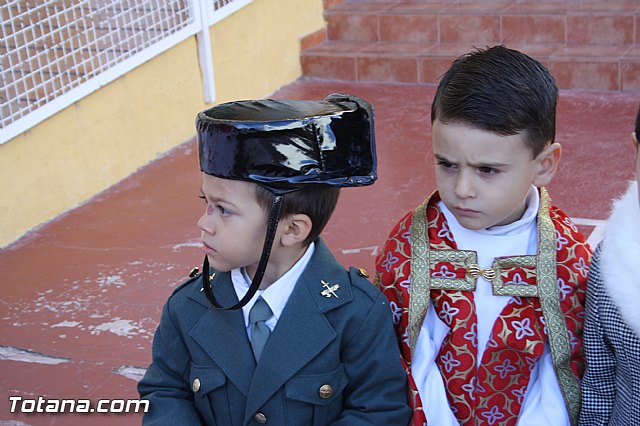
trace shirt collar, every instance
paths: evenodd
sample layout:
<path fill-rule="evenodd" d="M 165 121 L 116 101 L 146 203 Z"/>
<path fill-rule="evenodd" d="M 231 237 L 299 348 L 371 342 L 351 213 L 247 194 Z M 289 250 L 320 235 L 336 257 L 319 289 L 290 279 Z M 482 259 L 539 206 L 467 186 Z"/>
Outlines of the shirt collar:
<path fill-rule="evenodd" d="M 266 301 L 278 321 L 295 286 L 310 260 L 315 250 L 315 243 L 311 243 L 303 255 L 284 275 L 264 290 L 258 290 L 254 296 L 242 309 L 246 327 L 249 323 L 249 313 L 258 298 L 261 297 Z M 244 272 L 244 268 L 236 268 L 231 271 L 231 278 L 239 301 L 246 294 L 249 288 L 251 281 Z"/>

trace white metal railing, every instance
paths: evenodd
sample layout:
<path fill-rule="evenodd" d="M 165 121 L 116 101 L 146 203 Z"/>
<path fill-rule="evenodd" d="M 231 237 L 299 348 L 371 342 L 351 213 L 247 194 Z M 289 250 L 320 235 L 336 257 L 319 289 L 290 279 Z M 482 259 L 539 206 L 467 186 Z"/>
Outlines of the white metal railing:
<path fill-rule="evenodd" d="M 206 102 L 212 102 L 216 96 L 213 90 L 213 71 L 208 27 L 247 4 L 252 0 L 2 0 L 0 8 L 0 144 L 5 142 L 169 48 L 189 37 L 198 34 L 200 64 L 203 71 Z"/>

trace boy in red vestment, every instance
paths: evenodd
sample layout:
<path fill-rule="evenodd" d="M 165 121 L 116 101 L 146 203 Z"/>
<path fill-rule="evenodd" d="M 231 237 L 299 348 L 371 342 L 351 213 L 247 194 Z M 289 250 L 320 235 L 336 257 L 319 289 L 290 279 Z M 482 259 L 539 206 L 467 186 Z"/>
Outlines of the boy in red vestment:
<path fill-rule="evenodd" d="M 438 87 L 431 110 L 433 152 L 435 157 L 437 190 L 417 208 L 399 219 L 376 261 L 376 282 L 389 300 L 409 383 L 414 425 L 531 425 L 576 425 L 580 408 L 580 381 L 584 368 L 582 345 L 583 304 L 591 250 L 571 220 L 552 204 L 544 187 L 553 179 L 561 156 L 561 146 L 555 142 L 555 120 L 558 89 L 552 76 L 543 65 L 522 53 L 502 46 L 476 50 L 457 59 L 445 74 Z"/>

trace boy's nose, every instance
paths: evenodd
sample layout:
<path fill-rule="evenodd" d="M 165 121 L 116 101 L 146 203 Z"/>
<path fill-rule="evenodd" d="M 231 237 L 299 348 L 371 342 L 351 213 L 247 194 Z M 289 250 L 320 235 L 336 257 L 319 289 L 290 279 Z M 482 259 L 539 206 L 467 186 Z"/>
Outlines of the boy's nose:
<path fill-rule="evenodd" d="M 474 191 L 472 181 L 468 176 L 465 176 L 462 172 L 456 177 L 455 188 L 455 193 L 457 197 L 462 199 L 466 198 L 470 198 L 474 196 Z"/>
<path fill-rule="evenodd" d="M 211 219 L 211 215 L 208 215 L 206 211 L 205 211 L 200 218 L 197 223 L 198 228 L 202 231 L 213 236 L 215 228 Z"/>

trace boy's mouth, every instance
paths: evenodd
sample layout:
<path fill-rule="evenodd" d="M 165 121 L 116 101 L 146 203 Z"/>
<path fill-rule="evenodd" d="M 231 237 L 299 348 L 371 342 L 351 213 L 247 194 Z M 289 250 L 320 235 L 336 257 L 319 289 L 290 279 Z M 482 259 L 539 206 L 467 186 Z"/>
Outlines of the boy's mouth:
<path fill-rule="evenodd" d="M 459 207 L 455 207 L 453 210 L 462 216 L 466 216 L 470 217 L 472 216 L 476 216 L 481 212 L 471 209 L 470 209 Z"/>
<path fill-rule="evenodd" d="M 216 250 L 207 244 L 206 242 L 202 241 L 203 246 L 202 248 L 205 254 L 210 255 L 216 253 Z"/>

